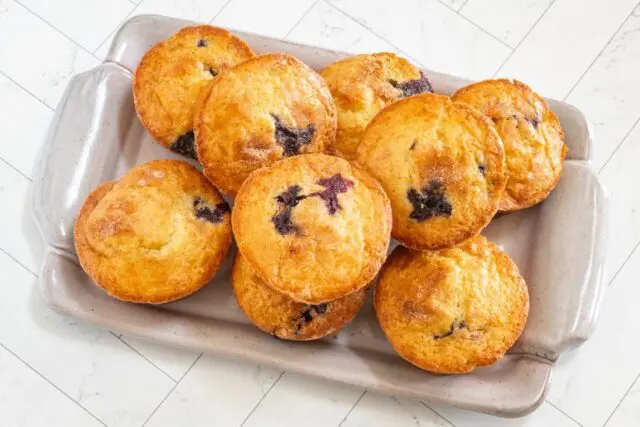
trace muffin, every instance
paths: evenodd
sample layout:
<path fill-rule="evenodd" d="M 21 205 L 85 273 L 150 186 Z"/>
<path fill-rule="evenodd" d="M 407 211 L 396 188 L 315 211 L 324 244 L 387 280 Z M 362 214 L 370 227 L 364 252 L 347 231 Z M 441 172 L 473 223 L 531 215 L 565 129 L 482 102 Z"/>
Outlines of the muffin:
<path fill-rule="evenodd" d="M 235 258 L 232 271 L 232 279 L 235 296 L 238 303 L 244 312 L 258 328 L 281 339 L 303 341 L 318 339 L 334 333 L 352 320 L 362 307 L 365 301 L 366 290 L 362 289 L 342 298 L 317 305 L 312 305 L 298 302 L 283 294 L 274 290 L 266 284 L 256 275 L 242 255 L 238 252 Z"/>
<path fill-rule="evenodd" d="M 144 55 L 136 70 L 133 86 L 135 108 L 143 125 L 156 141 L 175 152 L 195 159 L 193 124 L 194 107 L 203 88 L 222 71 L 252 57 L 253 53 L 246 43 L 226 30 L 208 25 L 201 25 L 183 29 L 165 41 L 156 45 Z"/>
<path fill-rule="evenodd" d="M 111 296 L 126 301 L 159 304 L 179 299 L 195 292 L 211 280 L 218 270 L 229 248 L 232 239 L 229 208 L 216 189 L 194 168 L 186 162 L 170 160 L 156 160 L 134 168 L 118 181 L 104 184 L 89 195 L 80 212 L 75 224 L 74 234 L 76 250 L 81 266 L 92 279 Z"/>
<path fill-rule="evenodd" d="M 491 121 L 468 105 L 451 101 L 446 95 L 422 94 L 398 101 L 382 110 L 366 128 L 357 151 L 356 161 L 381 183 L 390 199 L 393 211 L 393 235 L 402 245 L 421 250 L 437 249 L 453 246 L 479 233 L 489 222 L 496 212 L 505 184 L 503 145 Z"/>
<path fill-rule="evenodd" d="M 338 125 L 336 139 L 332 149 L 335 154 L 349 160 L 354 159 L 360 137 L 368 123 L 382 108 L 402 98 L 425 92 L 434 92 L 425 74 L 407 60 L 392 53 L 376 53 L 359 55 L 346 58 L 329 65 L 321 73 L 328 84 L 336 104 L 338 116 Z"/>
<path fill-rule="evenodd" d="M 309 67 L 293 57 L 283 54 L 268 54 L 254 58 L 220 75 L 206 90 L 196 111 L 195 122 L 197 152 L 206 176 L 219 188 L 231 196 L 236 194 L 242 183 L 253 170 L 270 165 L 280 159 L 306 153 L 322 152 L 334 143 L 336 128 L 336 110 L 329 90 L 323 79 Z"/>
<path fill-rule="evenodd" d="M 431 372 L 444 374 L 469 372 L 476 367 L 491 364 L 499 360 L 518 338 L 523 330 L 528 316 L 529 300 L 527 287 L 514 262 L 493 243 L 481 236 L 477 236 L 454 248 L 422 252 L 400 247 L 396 248 L 381 271 L 374 298 L 375 309 L 379 322 L 387 337 L 400 356 L 418 367 Z"/>
<path fill-rule="evenodd" d="M 500 79 L 479 82 L 460 89 L 452 96 L 455 101 L 467 103 L 491 118 L 503 141 L 505 150 L 507 183 L 499 207 L 499 211 L 514 211 L 535 205 L 546 198 L 559 181 L 567 148 L 564 142 L 564 134 L 557 116 L 553 113 L 544 99 L 524 84 L 515 80 Z"/>
<path fill-rule="evenodd" d="M 372 280 L 384 261 L 390 239 L 391 213 L 389 201 L 379 184 L 370 176 L 343 159 L 322 154 L 311 154 L 289 158 L 253 172 L 244 183 L 238 193 L 232 215 L 232 226 L 239 250 L 253 270 L 267 285 L 297 301 L 316 305 L 344 297 L 363 288 Z"/>

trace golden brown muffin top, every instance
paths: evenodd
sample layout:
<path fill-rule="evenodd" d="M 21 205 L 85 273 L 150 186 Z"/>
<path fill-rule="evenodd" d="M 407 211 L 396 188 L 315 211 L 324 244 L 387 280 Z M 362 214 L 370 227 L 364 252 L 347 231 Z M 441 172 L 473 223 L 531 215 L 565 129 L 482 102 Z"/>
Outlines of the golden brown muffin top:
<path fill-rule="evenodd" d="M 529 300 L 527 287 L 514 262 L 494 244 L 482 236 L 476 236 L 455 248 L 421 252 L 401 247 L 396 248 L 381 271 L 374 298 L 377 317 L 386 335 L 398 353 L 411 363 L 423 369 L 437 373 L 464 373 L 472 370 L 476 367 L 493 363 L 500 359 L 515 342 L 523 330 L 528 314 Z"/>
<path fill-rule="evenodd" d="M 133 86 L 135 106 L 142 124 L 157 141 L 177 152 L 190 157 L 195 157 L 193 129 L 193 117 L 195 105 L 202 90 L 214 77 L 226 69 L 253 57 L 253 53 L 246 43 L 226 30 L 207 25 L 184 28 L 165 41 L 157 44 L 145 54 L 136 70 Z"/>
<path fill-rule="evenodd" d="M 242 183 L 253 170 L 269 165 L 283 158 L 305 153 L 322 152 L 334 142 L 336 128 L 336 111 L 330 92 L 323 79 L 309 67 L 293 57 L 285 54 L 267 54 L 252 59 L 218 76 L 206 90 L 196 112 L 195 123 L 198 156 L 204 167 L 204 173 L 217 186 L 229 195 L 235 195 Z"/>
<path fill-rule="evenodd" d="M 360 137 L 368 123 L 382 108 L 399 99 L 425 92 L 434 92 L 425 74 L 407 60 L 392 53 L 381 53 L 357 55 L 340 60 L 326 67 L 321 73 L 329 86 L 335 102 L 338 114 L 338 127 L 335 144 L 332 148 L 336 155 L 350 160 L 354 158 Z"/>
<path fill-rule="evenodd" d="M 433 94 L 422 94 L 398 101 L 382 110 L 367 127 L 358 148 L 356 161 L 381 183 L 390 199 L 393 210 L 393 236 L 404 245 L 417 249 L 434 249 L 453 246 L 477 234 L 491 219 L 495 213 L 505 184 L 503 146 L 491 121 L 467 105 L 451 101 L 449 97 Z"/>
<path fill-rule="evenodd" d="M 286 295 L 274 290 L 258 277 L 243 256 L 238 252 L 235 258 L 232 271 L 232 279 L 235 296 L 241 308 L 257 327 L 270 334 L 282 339 L 301 341 L 318 339 L 334 333 L 353 319 L 365 302 L 366 289 L 362 289 L 339 299 L 316 305 L 307 304 L 295 301 Z"/>
<path fill-rule="evenodd" d="M 531 206 L 545 199 L 558 182 L 562 172 L 563 163 L 567 150 L 564 140 L 564 134 L 558 118 L 549 107 L 544 99 L 524 84 L 516 80 L 499 79 L 482 81 L 465 87 L 457 91 L 452 97 L 456 101 L 467 103 L 492 119 L 503 141 L 506 155 L 506 164 L 507 184 L 499 207 L 500 211 L 513 211 Z"/>
<path fill-rule="evenodd" d="M 85 202 L 76 221 L 74 232 L 76 250 L 82 267 L 96 283 L 114 297 L 132 302 L 163 303 L 183 297 L 199 289 L 210 280 L 218 269 L 231 243 L 231 232 L 229 208 L 216 189 L 193 167 L 186 162 L 169 160 L 155 160 L 134 168 L 118 181 L 104 184 L 92 193 Z"/>
<path fill-rule="evenodd" d="M 342 159 L 322 154 L 309 154 L 285 159 L 267 168 L 260 169 L 251 174 L 238 192 L 232 216 L 232 223 L 239 250 L 255 271 L 268 285 L 298 301 L 313 304 L 318 304 L 343 297 L 364 287 L 371 281 L 384 261 L 390 239 L 391 213 L 389 202 L 380 185 L 367 174 Z"/>

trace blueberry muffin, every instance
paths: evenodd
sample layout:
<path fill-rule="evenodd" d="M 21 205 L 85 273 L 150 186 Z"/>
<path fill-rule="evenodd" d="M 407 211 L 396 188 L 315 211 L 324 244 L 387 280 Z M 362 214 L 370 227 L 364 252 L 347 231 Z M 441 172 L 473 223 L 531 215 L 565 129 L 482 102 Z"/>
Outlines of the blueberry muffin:
<path fill-rule="evenodd" d="M 356 161 L 380 182 L 389 196 L 393 210 L 393 235 L 402 245 L 421 250 L 435 249 L 453 246 L 479 233 L 495 214 L 505 185 L 504 158 L 502 143 L 491 121 L 468 105 L 451 101 L 446 95 L 422 94 L 398 101 L 382 110 L 366 128 L 357 151 Z"/>
<path fill-rule="evenodd" d="M 253 53 L 246 43 L 226 30 L 207 25 L 184 28 L 167 40 L 156 45 L 146 53 L 136 70 L 133 86 L 135 107 L 142 124 L 157 142 L 182 155 L 195 158 L 193 123 L 194 108 L 203 88 L 221 72 L 226 69 L 253 57 Z"/>
<path fill-rule="evenodd" d="M 422 252 L 400 247 L 396 248 L 381 271 L 374 298 L 375 309 L 380 325 L 398 354 L 416 366 L 431 372 L 444 374 L 469 372 L 476 367 L 491 364 L 499 360 L 518 338 L 523 330 L 528 316 L 529 300 L 527 287 L 514 262 L 494 244 L 482 236 L 477 236 L 454 248 Z"/>
<path fill-rule="evenodd" d="M 507 184 L 498 208 L 502 211 L 513 211 L 532 206 L 544 200 L 559 181 L 567 148 L 564 142 L 564 134 L 557 116 L 553 113 L 544 99 L 520 81 L 502 79 L 478 82 L 458 90 L 452 97 L 456 101 L 467 103 L 491 118 L 505 145 Z"/>
<path fill-rule="evenodd" d="M 389 201 L 379 184 L 370 176 L 343 159 L 322 154 L 311 154 L 289 158 L 253 172 L 244 183 L 238 193 L 232 215 L 233 230 L 240 251 L 256 274 L 269 286 L 297 301 L 316 305 L 344 297 L 365 287 L 374 277 L 384 261 L 390 240 L 391 212 Z"/>
<path fill-rule="evenodd" d="M 342 298 L 316 305 L 312 305 L 298 302 L 266 285 L 254 272 L 241 254 L 237 252 L 232 271 L 232 281 L 236 299 L 244 312 L 258 328 L 281 339 L 303 341 L 318 339 L 334 333 L 352 320 L 362 307 L 365 301 L 366 290 L 362 289 Z"/>
<path fill-rule="evenodd" d="M 186 162 L 169 160 L 156 160 L 134 168 L 118 181 L 106 183 L 91 193 L 83 205 L 75 224 L 74 234 L 76 250 L 81 266 L 92 279 L 111 296 L 126 301 L 157 304 L 176 300 L 195 292 L 211 280 L 218 270 L 229 248 L 232 239 L 229 208 L 219 193 L 202 174 Z"/>
<path fill-rule="evenodd" d="M 324 80 L 310 68 L 295 58 L 284 54 L 266 54 L 248 61 L 219 76 L 207 89 L 196 111 L 195 122 L 197 152 L 206 176 L 219 188 L 231 196 L 235 195 L 242 183 L 253 170 L 270 165 L 280 159 L 306 153 L 322 152 L 334 142 L 336 129 L 336 111 L 331 94 Z"/>
<path fill-rule="evenodd" d="M 338 117 L 338 126 L 335 144 L 332 149 L 335 154 L 349 160 L 354 158 L 360 137 L 368 123 L 382 108 L 402 98 L 425 92 L 434 92 L 425 74 L 407 60 L 392 53 L 376 53 L 359 55 L 346 58 L 330 65 L 321 72 L 330 89 L 337 107 Z"/>

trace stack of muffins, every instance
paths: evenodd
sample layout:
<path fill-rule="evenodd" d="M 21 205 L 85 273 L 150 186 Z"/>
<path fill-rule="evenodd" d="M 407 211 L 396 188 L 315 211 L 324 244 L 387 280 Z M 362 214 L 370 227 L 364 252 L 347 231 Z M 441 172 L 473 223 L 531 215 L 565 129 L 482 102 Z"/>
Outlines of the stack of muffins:
<path fill-rule="evenodd" d="M 288 340 L 313 340 L 332 334 L 352 320 L 365 302 L 367 290 L 375 285 L 374 305 L 380 325 L 398 354 L 418 367 L 436 373 L 464 373 L 499 360 L 521 335 L 529 311 L 528 289 L 514 262 L 494 244 L 478 234 L 498 212 L 518 211 L 544 200 L 559 180 L 566 149 L 559 120 L 541 97 L 519 81 L 488 80 L 462 88 L 450 97 L 434 93 L 426 75 L 408 61 L 390 53 L 359 55 L 340 60 L 318 73 L 290 55 L 278 53 L 255 56 L 245 42 L 225 30 L 205 25 L 186 28 L 147 52 L 134 74 L 134 102 L 141 122 L 157 142 L 202 164 L 202 173 L 185 161 L 156 160 L 134 168 L 118 181 L 102 185 L 88 197 L 75 224 L 75 243 L 80 263 L 96 284 L 118 299 L 140 303 L 165 303 L 190 295 L 213 279 L 235 238 L 239 249 L 232 268 L 232 284 L 238 304 L 255 325 L 271 335 Z M 386 258 L 391 236 L 401 244 Z M 222 198 L 220 191 L 235 199 L 232 210 Z"/>

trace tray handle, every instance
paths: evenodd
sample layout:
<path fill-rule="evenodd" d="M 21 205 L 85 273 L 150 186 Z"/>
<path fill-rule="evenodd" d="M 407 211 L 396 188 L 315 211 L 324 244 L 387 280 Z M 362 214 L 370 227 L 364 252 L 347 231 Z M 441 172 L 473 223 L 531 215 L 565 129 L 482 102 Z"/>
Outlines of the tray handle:
<path fill-rule="evenodd" d="M 117 64 L 105 63 L 74 77 L 70 82 L 58 106 L 39 156 L 37 171 L 34 178 L 33 215 L 45 241 L 49 245 L 73 253 L 73 227 L 77 213 L 88 194 L 100 184 L 114 178 L 117 173 L 118 150 L 125 150 L 124 140 L 129 136 L 129 129 L 135 119 L 131 86 L 132 74 Z"/>

